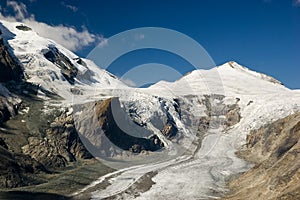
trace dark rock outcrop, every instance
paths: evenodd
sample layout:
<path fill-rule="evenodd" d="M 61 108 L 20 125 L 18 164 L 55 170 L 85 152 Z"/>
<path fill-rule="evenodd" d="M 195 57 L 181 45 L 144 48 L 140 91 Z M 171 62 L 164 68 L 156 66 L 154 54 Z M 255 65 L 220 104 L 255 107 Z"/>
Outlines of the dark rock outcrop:
<path fill-rule="evenodd" d="M 67 166 L 69 162 L 73 162 L 79 159 L 87 159 L 92 158 L 91 154 L 87 151 L 82 143 L 74 126 L 74 121 L 72 115 L 66 113 L 68 112 L 64 112 L 54 120 L 56 121 L 51 123 L 49 128 L 46 129 L 46 137 L 32 137 L 28 138 L 28 145 L 22 147 L 24 154 L 29 155 L 33 158 L 41 163 L 46 167 L 52 169 L 63 168 Z"/>
<path fill-rule="evenodd" d="M 21 25 L 17 25 L 16 28 L 23 31 L 28 31 L 33 30 L 31 28 L 22 24 Z"/>
<path fill-rule="evenodd" d="M 238 104 L 233 104 L 226 107 L 226 113 L 225 117 L 226 117 L 225 125 L 228 127 L 232 126 L 240 122 L 241 118 L 240 111 L 240 106 L 239 108 Z"/>
<path fill-rule="evenodd" d="M 78 70 L 72 63 L 69 59 L 68 57 L 67 57 L 62 53 L 54 46 L 51 45 L 47 47 L 49 48 L 43 50 L 43 53 L 46 59 L 47 59 L 61 69 L 61 72 L 62 74 L 69 83 L 73 85 L 75 82 L 75 77 L 77 76 Z"/>
<path fill-rule="evenodd" d="M 44 166 L 39 163 L 35 160 L 30 157 L 31 156 L 27 156 L 20 154 L 14 154 L 10 152 L 6 149 L 1 146 L 0 147 L 0 156 L 1 160 L 0 165 L 0 187 L 3 188 L 11 188 L 29 185 L 42 183 L 42 180 L 38 179 L 34 175 L 38 173 L 48 173 L 48 172 L 44 167 Z"/>
<path fill-rule="evenodd" d="M 4 43 L 3 38 L 0 37 L 0 78 L 0 82 L 5 82 L 13 80 L 18 80 L 22 79 L 23 75 L 23 72 L 21 66 L 15 61 L 13 57 L 8 50 Z"/>
<path fill-rule="evenodd" d="M 77 61 L 75 62 L 85 67 L 87 67 L 87 64 L 80 58 L 75 58 L 72 60 Z"/>
<path fill-rule="evenodd" d="M 101 128 L 108 139 L 115 145 L 120 148 L 124 150 L 131 151 L 134 153 L 139 153 L 144 150 L 149 151 L 155 151 L 162 148 L 163 144 L 156 135 L 153 135 L 148 138 L 143 138 L 135 137 L 124 132 L 117 124 L 114 118 L 112 111 L 112 102 L 115 101 L 113 105 L 118 105 L 120 106 L 119 102 L 117 98 L 114 98 L 101 101 L 96 104 L 96 114 L 98 117 L 98 122 Z"/>
<path fill-rule="evenodd" d="M 0 95 L 0 125 L 2 124 L 18 113 L 18 109 L 21 103 L 21 100 L 17 101 L 8 101 L 8 99 Z M 14 98 L 16 99 L 18 98 L 14 96 L 10 98 Z"/>
<path fill-rule="evenodd" d="M 170 121 L 170 119 L 161 131 L 162 133 L 162 134 L 168 138 L 168 139 L 172 139 L 177 134 L 178 130 L 178 129 L 174 121 Z"/>
<path fill-rule="evenodd" d="M 9 110 L 6 99 L 0 96 L 0 124 L 1 124 L 9 119 L 12 115 L 10 111 Z"/>

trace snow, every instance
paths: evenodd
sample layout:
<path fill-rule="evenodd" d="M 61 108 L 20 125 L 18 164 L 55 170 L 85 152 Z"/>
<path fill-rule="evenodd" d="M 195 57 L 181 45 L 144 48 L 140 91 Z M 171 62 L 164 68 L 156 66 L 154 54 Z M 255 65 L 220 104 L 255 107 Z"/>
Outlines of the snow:
<path fill-rule="evenodd" d="M 229 62 L 222 65 L 216 68 L 208 70 L 195 70 L 178 80 L 172 83 L 164 81 L 159 82 L 149 87 L 146 91 L 148 90 L 151 92 L 160 91 L 159 95 L 170 94 L 171 93 L 177 95 L 187 95 L 194 94 L 198 95 L 209 94 L 224 94 L 227 96 L 241 95 L 245 94 L 250 95 L 262 95 L 262 94 L 287 92 L 290 90 L 277 82 L 272 82 L 273 78 L 267 76 L 256 72 L 253 72 L 246 68 L 244 68 L 233 62 Z"/>
<path fill-rule="evenodd" d="M 65 104 L 71 104 L 73 95 L 71 91 L 70 91 L 73 86 L 65 80 L 61 73 L 61 69 L 46 59 L 43 54 L 52 46 L 56 47 L 59 51 L 65 55 L 78 70 L 75 86 L 86 95 L 83 99 L 91 97 L 95 95 L 95 88 L 108 89 L 123 88 L 127 88 L 127 86 L 107 72 L 101 69 L 91 61 L 83 59 L 87 66 L 79 65 L 74 59 L 80 58 L 77 55 L 51 40 L 41 37 L 36 33 L 32 31 L 23 31 L 16 28 L 16 26 L 22 24 L 18 22 L 8 22 L 1 20 L 1 23 L 8 29 L 3 31 L 2 37 L 9 44 L 10 48 L 23 66 L 25 74 L 26 81 L 38 85 L 43 88 L 64 98 L 65 100 Z M 40 90 L 39 92 L 39 96 L 45 96 Z M 89 75 L 87 72 L 95 72 Z"/>

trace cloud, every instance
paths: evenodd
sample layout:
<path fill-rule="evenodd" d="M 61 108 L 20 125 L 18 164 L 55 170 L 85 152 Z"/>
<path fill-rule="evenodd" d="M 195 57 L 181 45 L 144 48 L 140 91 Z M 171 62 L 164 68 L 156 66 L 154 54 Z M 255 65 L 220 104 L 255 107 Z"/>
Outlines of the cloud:
<path fill-rule="evenodd" d="M 63 1 L 62 0 L 61 5 L 70 10 L 73 12 L 77 12 L 78 10 L 79 9 L 75 6 L 67 4 Z"/>
<path fill-rule="evenodd" d="M 103 38 L 99 44 L 98 47 L 102 48 L 108 46 L 108 39 L 104 38 Z"/>
<path fill-rule="evenodd" d="M 28 16 L 27 8 L 25 4 L 21 2 L 19 3 L 15 1 L 8 0 L 7 2 L 7 6 L 10 7 L 12 7 L 15 13 L 15 16 L 16 20 L 21 20 Z"/>
<path fill-rule="evenodd" d="M 30 19 L 26 19 L 22 21 L 30 27 L 40 35 L 47 38 L 51 39 L 64 46 L 70 50 L 74 51 L 79 50 L 84 47 L 100 41 L 103 40 L 102 37 L 91 34 L 88 30 L 84 28 L 84 30 L 80 31 L 80 32 L 75 29 L 71 27 L 67 27 L 62 25 L 54 26 L 50 26 L 47 24 Z"/>
<path fill-rule="evenodd" d="M 7 7 L 12 7 L 15 15 L 8 15 L 4 16 L 4 15 L 0 13 L 0 19 L 3 19 L 7 21 L 18 21 L 23 23 L 30 27 L 41 36 L 47 38 L 51 39 L 72 51 L 78 51 L 84 47 L 89 46 L 95 44 L 99 42 L 105 41 L 105 37 L 104 39 L 103 36 L 97 35 L 91 33 L 83 26 L 81 32 L 72 27 L 61 25 L 51 26 L 45 23 L 36 21 L 34 15 L 28 15 L 27 8 L 25 4 L 10 0 L 7 0 Z"/>

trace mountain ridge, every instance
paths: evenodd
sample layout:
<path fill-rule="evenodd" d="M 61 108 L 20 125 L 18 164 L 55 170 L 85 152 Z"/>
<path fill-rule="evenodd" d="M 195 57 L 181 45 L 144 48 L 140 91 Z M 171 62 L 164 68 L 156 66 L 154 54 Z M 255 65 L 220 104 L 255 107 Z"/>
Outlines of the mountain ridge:
<path fill-rule="evenodd" d="M 57 44 L 53 41 L 39 36 L 32 30 L 20 30 L 16 27 L 22 23 L 14 22 L 16 23 L 1 21 L 12 31 L 11 33 L 8 29 L 2 33 L 3 37 L 6 41 L 14 50 L 15 54 L 17 54 L 20 61 L 25 67 L 25 71 L 28 81 L 33 83 L 40 84 L 44 87 L 47 77 L 58 78 L 57 82 L 64 78 L 57 77 L 60 73 L 59 69 L 55 70 L 47 68 L 49 74 L 45 74 L 44 77 L 34 73 L 39 69 L 32 68 L 36 59 L 37 59 L 42 61 L 45 53 L 49 52 L 48 47 L 52 45 L 59 51 L 66 55 L 70 62 L 78 70 L 78 74 L 74 77 L 79 84 L 84 83 L 94 75 L 90 74 L 87 78 L 88 71 L 97 71 L 97 75 L 103 73 L 101 78 L 95 76 L 94 81 L 100 83 L 107 73 L 108 76 L 102 82 L 102 86 L 95 85 L 95 87 L 101 87 L 108 88 L 109 84 L 113 84 L 111 88 L 113 89 L 117 87 L 126 88 L 126 84 L 121 84 L 121 79 L 120 82 L 113 81 L 116 77 L 107 72 L 102 70 L 90 61 L 78 57 L 78 56 Z M 231 61 L 207 71 L 213 71 L 212 74 L 218 82 L 220 82 L 218 87 L 222 87 L 221 83 L 226 85 L 221 74 L 224 73 L 226 77 L 228 72 L 227 66 L 239 71 L 262 80 L 264 80 L 281 85 L 283 84 L 274 78 L 264 74 L 249 70 L 249 69 L 242 66 L 235 62 Z M 197 78 L 201 79 L 202 75 L 204 76 L 207 74 L 201 70 L 195 70 L 190 72 L 174 82 L 173 84 L 185 82 L 189 82 L 188 77 L 195 73 Z M 159 85 L 164 84 L 171 88 L 172 83 L 163 81 L 154 84 L 149 87 L 152 89 L 157 87 L 160 89 Z M 52 88 L 50 84 L 48 87 L 53 90 L 59 93 L 63 93 L 60 88 Z M 85 60 L 85 65 L 81 65 L 76 62 L 76 59 L 81 59 L 77 62 L 81 62 Z M 46 61 L 40 64 L 46 66 L 50 65 Z M 60 94 L 71 98 L 70 94 L 65 93 L 66 94 Z M 35 58 L 32 54 L 39 55 L 35 60 Z M 208 92 L 207 88 L 203 88 L 203 91 Z M 30 75 L 35 76 L 30 80 Z M 62 80 L 61 85 L 65 85 Z M 195 90 L 193 87 L 192 85 L 191 90 Z M 40 77 L 40 80 L 39 80 L 35 77 Z M 30 42 L 34 39 L 34 43 Z M 112 81 L 117 83 L 109 83 Z M 194 83 L 186 83 L 191 85 Z M 86 88 L 82 88 L 87 90 L 91 90 Z M 94 82 L 87 82 L 90 84 Z M 113 79 L 109 79 L 111 76 Z M 209 85 L 212 83 L 206 83 Z"/>

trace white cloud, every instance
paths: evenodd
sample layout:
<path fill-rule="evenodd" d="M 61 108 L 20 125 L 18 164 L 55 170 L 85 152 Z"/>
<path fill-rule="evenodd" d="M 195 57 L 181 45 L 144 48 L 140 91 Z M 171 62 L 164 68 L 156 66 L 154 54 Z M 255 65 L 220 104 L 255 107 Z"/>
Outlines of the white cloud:
<path fill-rule="evenodd" d="M 22 21 L 30 27 L 40 35 L 44 37 L 49 38 L 64 46 L 70 50 L 76 51 L 77 50 L 81 49 L 82 47 L 90 45 L 97 41 L 102 40 L 102 38 L 93 34 L 91 34 L 88 30 L 84 29 L 84 30 L 79 32 L 75 29 L 71 27 L 67 27 L 62 25 L 54 26 L 50 26 L 44 23 L 35 21 L 35 20 L 30 19 L 26 19 Z"/>
<path fill-rule="evenodd" d="M 7 1 L 7 6 L 13 8 L 15 15 L 11 16 L 3 16 L 0 12 L 0 18 L 9 21 L 18 21 L 23 23 L 30 27 L 41 36 L 51 39 L 62 45 L 72 51 L 76 51 L 82 49 L 83 47 L 91 45 L 100 42 L 105 41 L 105 39 L 101 36 L 90 33 L 87 29 L 83 27 L 81 32 L 75 29 L 75 28 L 62 25 L 52 26 L 45 23 L 36 21 L 34 15 L 29 15 L 25 4 L 10 0 Z"/>
<path fill-rule="evenodd" d="M 62 0 L 61 5 L 70 10 L 73 12 L 77 12 L 78 10 L 79 9 L 75 6 L 67 4 L 63 1 Z"/>
<path fill-rule="evenodd" d="M 27 17 L 28 15 L 27 8 L 25 4 L 21 2 L 19 3 L 15 1 L 8 0 L 7 2 L 7 6 L 10 7 L 12 7 L 15 13 L 15 16 L 16 20 L 21 20 Z"/>
<path fill-rule="evenodd" d="M 108 39 L 104 38 L 103 38 L 99 44 L 98 47 L 102 48 L 108 46 Z"/>

